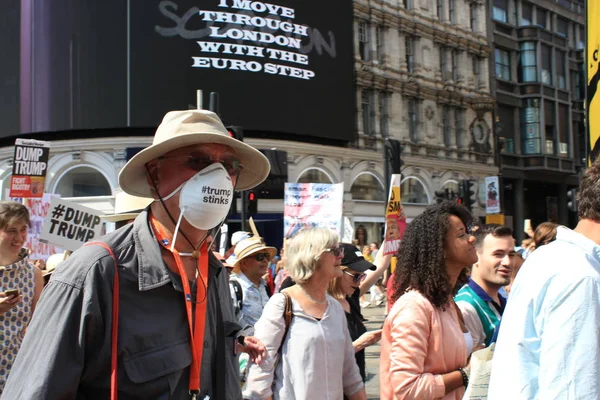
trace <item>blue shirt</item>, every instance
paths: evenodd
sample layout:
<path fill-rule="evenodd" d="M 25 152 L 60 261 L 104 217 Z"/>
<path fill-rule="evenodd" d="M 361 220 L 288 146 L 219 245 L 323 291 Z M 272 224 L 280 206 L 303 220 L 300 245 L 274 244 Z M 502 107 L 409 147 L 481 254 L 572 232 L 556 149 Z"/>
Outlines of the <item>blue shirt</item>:
<path fill-rule="evenodd" d="M 231 274 L 230 281 L 235 280 L 240 283 L 243 295 L 243 301 L 241 310 L 237 308 L 237 298 L 234 289 L 230 286 L 231 297 L 234 303 L 234 308 L 236 315 L 239 319 L 239 324 L 244 330 L 244 335 L 253 335 L 254 330 L 254 326 L 262 314 L 264 307 L 269 299 L 266 288 L 266 283 L 262 278 L 259 287 L 250 281 L 244 273 Z"/>
<path fill-rule="evenodd" d="M 600 246 L 582 235 L 563 227 L 559 227 L 555 241 L 536 250 L 528 257 L 516 278 L 503 318 L 493 360 L 488 396 L 488 400 L 523 399 L 600 399 Z"/>

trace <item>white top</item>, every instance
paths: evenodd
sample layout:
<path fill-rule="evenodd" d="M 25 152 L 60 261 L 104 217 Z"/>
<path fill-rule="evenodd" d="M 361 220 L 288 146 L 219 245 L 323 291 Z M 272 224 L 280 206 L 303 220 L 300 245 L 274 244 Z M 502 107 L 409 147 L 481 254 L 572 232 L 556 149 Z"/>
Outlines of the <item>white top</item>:
<path fill-rule="evenodd" d="M 467 333 L 463 333 L 467 350 L 467 354 L 469 355 L 472 353 L 474 345 L 474 342 L 472 334 L 469 332 L 465 332 Z"/>
<path fill-rule="evenodd" d="M 488 400 L 549 399 L 600 399 L 600 247 L 582 235 L 563 227 L 558 227 L 556 241 L 535 250 L 527 259 L 516 278 L 504 313 L 494 354 L 488 396 Z"/>
<path fill-rule="evenodd" d="M 341 400 L 344 394 L 352 395 L 358 392 L 364 385 L 355 358 L 355 353 L 347 326 L 346 317 L 341 304 L 331 296 L 327 295 L 327 309 L 320 321 L 306 314 L 296 301 L 292 299 L 293 316 L 285 342 L 282 348 L 282 358 L 273 371 L 277 356 L 277 352 L 284 333 L 285 325 L 283 316 L 285 301 L 283 294 L 274 294 L 265 307 L 263 314 L 255 326 L 255 336 L 265 344 L 268 354 L 264 361 L 259 365 L 251 365 L 243 392 L 243 399 L 265 399 L 273 395 L 273 400 L 303 400 L 308 399 L 331 400 Z"/>

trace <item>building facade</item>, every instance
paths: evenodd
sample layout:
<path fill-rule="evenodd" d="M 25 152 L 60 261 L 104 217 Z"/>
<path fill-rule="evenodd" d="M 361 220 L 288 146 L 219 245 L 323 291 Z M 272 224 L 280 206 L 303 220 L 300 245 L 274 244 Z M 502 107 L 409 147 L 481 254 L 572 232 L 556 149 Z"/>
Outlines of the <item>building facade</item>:
<path fill-rule="evenodd" d="M 564 0 L 553 1 L 539 0 L 494 0 L 490 2 L 491 29 L 494 45 L 494 70 L 493 89 L 497 102 L 495 126 L 499 144 L 504 210 L 515 222 L 515 226 L 522 227 L 524 219 L 531 219 L 534 226 L 546 220 L 574 226 L 576 213 L 568 209 L 567 191 L 578 186 L 578 175 L 585 164 L 584 89 L 584 75 L 585 7 L 583 2 Z M 518 239 L 523 239 L 522 230 L 516 230 Z"/>
<path fill-rule="evenodd" d="M 426 0 L 380 1 L 358 0 L 354 2 L 354 29 L 356 92 L 356 141 L 344 147 L 289 140 L 246 138 L 246 142 L 270 154 L 276 173 L 269 190 L 259 193 L 258 220 L 281 222 L 283 210 L 283 182 L 344 183 L 344 215 L 354 228 L 365 227 L 368 241 L 381 241 L 386 199 L 383 144 L 386 137 L 397 139 L 403 143 L 402 200 L 409 221 L 435 201 L 435 192 L 446 190 L 457 193 L 461 179 L 477 181 L 478 191 L 473 214 L 485 217 L 484 177 L 499 174 L 496 164 L 493 114 L 495 106 L 490 79 L 492 49 L 489 43 L 487 6 L 480 0 Z M 114 196 L 118 190 L 118 173 L 130 155 L 130 150 L 147 146 L 153 139 L 149 136 L 129 136 L 125 132 L 123 136 L 107 138 L 88 138 L 84 132 L 67 140 L 52 140 L 45 192 L 58 194 L 105 212 L 113 212 Z M 12 146 L 0 148 L 0 181 L 5 197 L 12 169 Z"/>

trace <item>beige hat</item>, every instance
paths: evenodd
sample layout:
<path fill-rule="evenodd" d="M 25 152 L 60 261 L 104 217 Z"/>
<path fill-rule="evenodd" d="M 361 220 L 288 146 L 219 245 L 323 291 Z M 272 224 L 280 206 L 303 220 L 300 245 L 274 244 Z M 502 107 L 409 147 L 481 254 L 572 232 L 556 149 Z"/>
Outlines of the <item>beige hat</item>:
<path fill-rule="evenodd" d="M 145 164 L 152 160 L 173 150 L 192 145 L 213 143 L 227 145 L 234 150 L 243 167 L 238 179 L 236 189 L 241 190 L 251 189 L 265 180 L 270 171 L 270 164 L 267 158 L 258 150 L 229 136 L 228 132 L 219 118 L 215 113 L 205 110 L 186 110 L 182 111 L 172 111 L 167 113 L 155 134 L 152 145 L 137 153 L 121 170 L 119 176 L 119 184 L 122 189 L 129 194 L 143 197 L 153 197 L 147 181 Z"/>
<path fill-rule="evenodd" d="M 44 277 L 49 275 L 53 273 L 59 263 L 63 261 L 67 258 L 67 254 L 63 253 L 58 253 L 52 255 L 48 257 L 45 264 L 45 268 L 43 271 L 43 275 Z"/>
<path fill-rule="evenodd" d="M 241 241 L 235 246 L 234 253 L 237 259 L 233 265 L 235 269 L 241 260 L 253 254 L 260 252 L 268 252 L 272 258 L 276 255 L 277 251 L 274 247 L 267 246 L 264 242 L 261 237 L 254 236 Z"/>
<path fill-rule="evenodd" d="M 109 222 L 118 222 L 133 219 L 154 200 L 152 198 L 133 196 L 125 192 L 120 192 L 115 197 L 115 214 L 102 215 L 101 218 Z"/>

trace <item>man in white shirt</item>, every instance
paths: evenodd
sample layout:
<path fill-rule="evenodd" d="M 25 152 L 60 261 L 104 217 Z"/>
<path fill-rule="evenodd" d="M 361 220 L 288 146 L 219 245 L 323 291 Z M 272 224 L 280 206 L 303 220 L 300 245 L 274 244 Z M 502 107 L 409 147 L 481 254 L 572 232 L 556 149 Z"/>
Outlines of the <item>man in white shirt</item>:
<path fill-rule="evenodd" d="M 506 296 L 499 292 L 502 287 L 509 284 L 515 260 L 515 251 L 511 228 L 495 224 L 489 224 L 483 226 L 474 233 L 476 240 L 475 245 L 479 261 L 473 266 L 469 282 L 459 290 L 455 300 L 463 315 L 466 326 L 473 338 L 473 348 L 489 346 L 495 330 L 498 325 L 506 305 Z"/>
<path fill-rule="evenodd" d="M 536 250 L 527 258 L 516 279 L 503 318 L 493 360 L 488 399 L 600 399 L 600 161 L 596 161 L 586 172 L 581 184 L 578 200 L 579 223 L 574 231 L 559 226 L 555 241 Z"/>

